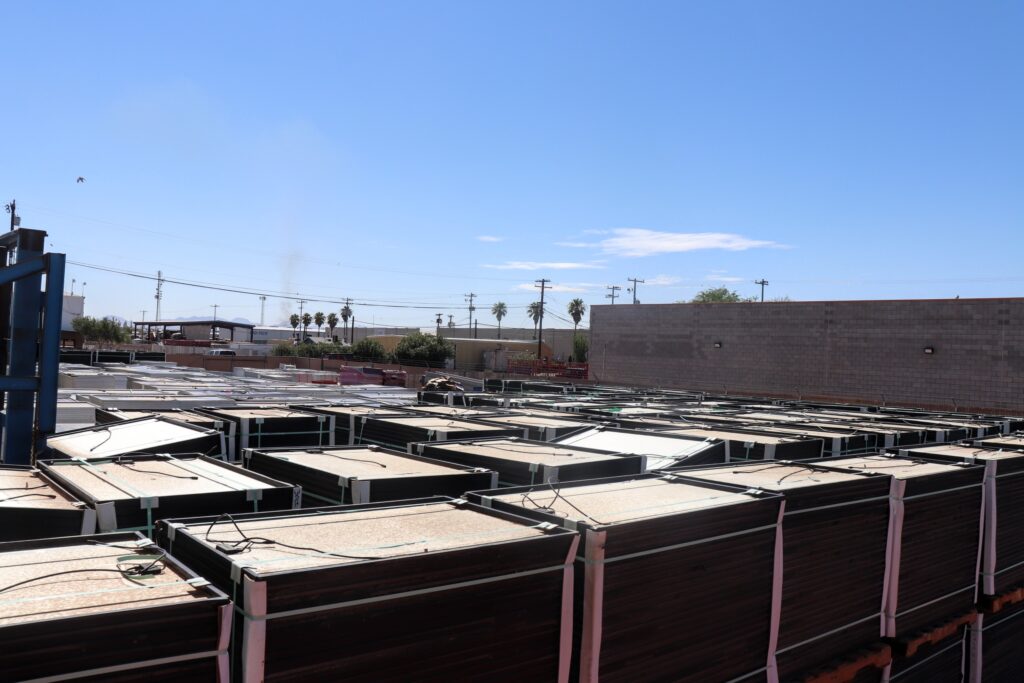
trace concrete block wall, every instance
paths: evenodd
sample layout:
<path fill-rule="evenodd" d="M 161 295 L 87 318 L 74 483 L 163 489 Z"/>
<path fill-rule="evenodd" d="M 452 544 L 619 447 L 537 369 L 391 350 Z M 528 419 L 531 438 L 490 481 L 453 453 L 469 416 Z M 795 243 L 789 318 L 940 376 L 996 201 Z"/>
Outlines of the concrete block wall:
<path fill-rule="evenodd" d="M 975 412 L 1024 412 L 1024 298 L 984 299 L 683 304 L 600 305 L 591 307 L 591 374 L 598 381 L 656 387 L 689 389 L 719 393 L 841 401 Z M 934 354 L 925 354 L 924 347 L 934 347 Z"/>

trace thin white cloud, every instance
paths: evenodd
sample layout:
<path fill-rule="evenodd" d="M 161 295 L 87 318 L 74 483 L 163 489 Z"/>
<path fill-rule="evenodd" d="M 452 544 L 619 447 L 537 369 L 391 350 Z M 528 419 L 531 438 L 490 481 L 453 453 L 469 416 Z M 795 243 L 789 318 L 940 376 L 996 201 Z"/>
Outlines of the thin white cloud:
<path fill-rule="evenodd" d="M 599 246 L 606 253 L 627 257 L 639 257 L 667 253 L 677 253 L 701 250 L 717 249 L 735 251 L 757 248 L 782 246 L 771 241 L 751 239 L 738 234 L 713 232 L 688 233 L 676 232 L 664 232 L 634 228 L 613 229 L 613 236 L 600 240 Z"/>
<path fill-rule="evenodd" d="M 705 280 L 708 281 L 728 283 L 745 282 L 745 278 L 737 276 L 730 276 L 717 273 L 713 273 L 706 276 Z"/>
<path fill-rule="evenodd" d="M 582 242 L 578 242 L 568 241 L 566 242 L 559 242 L 553 243 L 557 246 L 573 248 L 595 248 L 601 245 L 596 243 Z"/>
<path fill-rule="evenodd" d="M 504 270 L 564 270 L 587 269 L 598 269 L 606 267 L 599 263 L 565 262 L 544 262 L 522 261 L 508 261 L 502 264 L 483 264 L 484 268 Z"/>
<path fill-rule="evenodd" d="M 594 287 L 582 283 L 580 284 L 553 284 L 546 287 L 546 291 L 553 292 L 578 293 L 583 293 Z M 530 291 L 540 291 L 534 284 L 525 283 L 516 286 L 515 290 Z"/>
<path fill-rule="evenodd" d="M 659 275 L 652 278 L 645 278 L 644 285 L 655 286 L 668 286 L 677 284 L 681 282 L 682 278 L 675 276 L 663 275 Z"/>
<path fill-rule="evenodd" d="M 477 235 L 477 240 L 482 242 L 489 243 L 495 243 L 503 241 L 504 237 L 488 235 Z"/>

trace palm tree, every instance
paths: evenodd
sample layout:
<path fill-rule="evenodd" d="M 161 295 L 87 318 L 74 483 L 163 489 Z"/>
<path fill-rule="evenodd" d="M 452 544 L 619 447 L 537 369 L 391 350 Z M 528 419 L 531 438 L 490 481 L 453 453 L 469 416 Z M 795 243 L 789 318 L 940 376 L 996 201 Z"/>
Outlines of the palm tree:
<path fill-rule="evenodd" d="M 352 315 L 352 311 L 350 307 L 346 304 L 341 310 L 341 318 L 345 324 L 345 328 L 343 328 L 343 342 L 347 342 L 347 324 L 349 320 Z"/>
<path fill-rule="evenodd" d="M 569 302 L 567 309 L 569 314 L 574 322 L 574 333 L 579 323 L 586 312 L 586 306 L 582 299 L 576 298 Z"/>
<path fill-rule="evenodd" d="M 302 323 L 303 331 L 302 336 L 304 340 L 307 335 L 308 326 L 312 323 L 312 316 L 307 312 L 302 315 Z"/>
<path fill-rule="evenodd" d="M 537 328 L 543 314 L 543 309 L 540 301 L 529 303 L 528 310 L 528 315 L 534 323 L 535 330 L 534 333 L 534 339 L 537 335 Z"/>
<path fill-rule="evenodd" d="M 298 327 L 301 321 L 299 314 L 292 313 L 289 319 L 290 324 L 293 328 L 293 337 L 295 336 Z"/>
<path fill-rule="evenodd" d="M 333 333 L 335 328 L 338 323 L 339 319 L 337 315 L 333 312 L 326 315 L 326 323 L 329 329 L 332 340 L 334 336 Z"/>
<path fill-rule="evenodd" d="M 498 302 L 492 305 L 491 311 L 498 321 L 498 331 L 497 335 L 499 340 L 501 337 L 501 321 L 507 314 L 507 305 L 503 302 Z"/>
<path fill-rule="evenodd" d="M 313 320 L 316 325 L 318 329 L 318 336 L 320 336 L 320 330 L 323 325 L 325 321 L 325 317 L 324 313 L 318 311 L 313 315 Z"/>

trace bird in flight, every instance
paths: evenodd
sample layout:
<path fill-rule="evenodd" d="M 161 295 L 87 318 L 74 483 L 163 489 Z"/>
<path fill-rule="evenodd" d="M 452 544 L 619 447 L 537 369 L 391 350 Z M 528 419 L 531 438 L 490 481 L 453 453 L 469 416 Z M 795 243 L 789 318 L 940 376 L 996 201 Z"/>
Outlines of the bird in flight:
<path fill-rule="evenodd" d="M 80 176 L 78 177 L 77 178 L 76 183 L 83 183 L 85 182 L 85 178 L 81 176 Z"/>

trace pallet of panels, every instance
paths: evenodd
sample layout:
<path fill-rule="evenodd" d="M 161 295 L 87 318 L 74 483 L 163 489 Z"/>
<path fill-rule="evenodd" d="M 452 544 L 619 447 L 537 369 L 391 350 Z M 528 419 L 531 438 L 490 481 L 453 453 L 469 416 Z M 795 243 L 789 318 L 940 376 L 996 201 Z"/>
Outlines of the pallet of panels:
<path fill-rule="evenodd" d="M 527 438 L 540 441 L 550 441 L 594 425 L 594 423 L 581 420 L 576 420 L 565 417 L 546 416 L 533 413 L 523 412 L 522 414 L 500 415 L 476 418 L 476 419 L 492 424 L 522 428 L 527 429 Z"/>
<path fill-rule="evenodd" d="M 657 470 L 686 465 L 725 463 L 725 444 L 719 440 L 651 432 L 642 432 L 602 426 L 595 426 L 558 438 L 550 443 L 566 446 L 578 446 L 623 455 L 642 455 L 646 457 L 647 470 Z"/>
<path fill-rule="evenodd" d="M 759 433 L 708 428 L 684 428 L 680 429 L 661 429 L 657 433 L 674 434 L 722 441 L 725 445 L 725 454 L 726 462 L 756 460 L 808 460 L 822 457 L 824 444 L 822 439 L 792 437 Z"/>
<path fill-rule="evenodd" d="M 1019 683 L 1024 667 L 1024 648 L 1020 647 L 1024 639 L 1024 603 L 1017 602 L 1006 606 L 996 611 L 988 611 L 978 615 L 977 619 L 969 628 L 968 642 L 969 652 L 964 683 Z"/>
<path fill-rule="evenodd" d="M 491 439 L 410 443 L 409 452 L 463 465 L 497 471 L 499 484 L 515 486 L 643 473 L 645 471 L 646 457 L 642 455 L 619 455 L 582 447 L 555 445 L 550 443 L 517 438 L 497 438 Z"/>
<path fill-rule="evenodd" d="M 874 454 L 880 450 L 877 437 L 873 435 L 860 433 L 855 430 L 848 430 L 840 426 L 827 428 L 821 427 L 764 426 L 753 426 L 752 429 L 762 433 L 788 435 L 804 438 L 822 439 L 823 443 L 823 457 L 838 457 L 850 455 Z"/>
<path fill-rule="evenodd" d="M 314 509 L 290 513 L 241 515 L 228 519 L 214 517 L 160 522 L 160 543 L 176 557 L 198 568 L 221 589 L 237 596 L 238 622 L 233 645 L 237 656 L 234 680 L 243 682 L 312 680 L 369 683 L 416 681 L 568 681 L 572 633 L 573 563 L 579 538 L 575 532 L 451 499 L 431 499 Z"/>
<path fill-rule="evenodd" d="M 354 445 L 360 426 L 359 419 L 366 416 L 403 416 L 407 414 L 401 406 L 347 405 L 339 406 L 311 406 L 302 406 L 301 409 L 312 413 L 329 416 L 334 419 L 335 439 L 334 445 Z M 293 406 L 297 408 L 301 406 Z"/>
<path fill-rule="evenodd" d="M 428 416 L 367 416 L 357 418 L 356 431 L 353 436 L 354 444 L 373 444 L 402 449 L 406 449 L 409 443 L 460 439 L 481 439 L 491 437 L 523 437 L 526 433 L 526 428 L 495 425 L 463 419 Z"/>
<path fill-rule="evenodd" d="M 0 542 L 16 541 L 37 538 L 91 534 L 95 531 L 96 521 L 95 511 L 35 468 L 12 466 L 0 466 Z"/>
<path fill-rule="evenodd" d="M 995 450 L 1003 450 L 1024 451 L 1024 434 L 1020 433 L 1007 434 L 1007 435 L 987 437 L 973 440 L 971 443 L 974 447 Z"/>
<path fill-rule="evenodd" d="M 490 470 L 447 462 L 372 445 L 299 450 L 283 449 L 245 451 L 243 457 L 246 468 L 302 487 L 304 505 L 364 503 L 426 497 L 437 495 L 457 497 L 470 490 L 497 487 L 498 473 Z"/>
<path fill-rule="evenodd" d="M 99 531 L 138 530 L 151 534 L 156 519 L 174 516 L 188 516 L 221 513 L 238 513 L 262 510 L 286 510 L 298 507 L 301 501 L 301 489 L 228 463 L 202 455 L 188 456 L 141 455 L 92 460 L 53 460 L 39 462 L 41 472 L 96 511 L 96 524 Z"/>
<path fill-rule="evenodd" d="M 783 520 L 783 587 L 777 656 L 780 680 L 790 681 L 839 657 L 878 642 L 882 636 L 882 613 L 885 594 L 890 517 L 889 500 L 892 477 L 831 468 L 822 463 L 767 462 L 678 469 L 673 472 L 685 477 L 775 492 L 785 496 L 786 504 Z"/>
<path fill-rule="evenodd" d="M 773 493 L 670 475 L 646 475 L 467 493 L 467 499 L 497 510 L 580 531 L 582 547 L 576 557 L 577 592 L 574 667 L 579 681 L 609 683 L 739 681 L 777 681 L 773 662 L 781 587 L 781 517 L 784 497 Z"/>
<path fill-rule="evenodd" d="M 235 423 L 236 444 L 235 449 L 229 456 L 231 460 L 238 460 L 245 449 L 312 446 L 317 447 L 333 446 L 335 442 L 335 421 L 333 416 L 313 413 L 296 408 L 268 406 L 241 406 L 225 408 L 204 408 L 196 411 L 219 420 Z"/>
<path fill-rule="evenodd" d="M 828 465 L 853 471 L 886 473 L 897 480 L 891 493 L 894 522 L 890 536 L 890 573 L 886 586 L 885 633 L 888 638 L 897 638 L 925 629 L 971 610 L 976 600 L 983 520 L 983 486 L 985 466 L 888 455 L 830 459 Z"/>
<path fill-rule="evenodd" d="M 224 435 L 218 431 L 154 416 L 148 416 L 84 429 L 68 431 L 48 438 L 47 444 L 53 458 L 73 458 L 84 459 L 105 458 L 125 454 L 159 453 L 166 454 L 200 453 L 222 458 L 226 447 Z"/>
<path fill-rule="evenodd" d="M 0 637 L 5 645 L 0 650 L 0 676 L 6 681 L 80 681 L 112 683 L 150 681 L 228 682 L 228 649 L 233 611 L 225 594 L 137 534 L 120 533 L 91 536 L 0 543 Z"/>
<path fill-rule="evenodd" d="M 233 421 L 220 419 L 194 410 L 186 410 L 176 409 L 167 411 L 161 411 L 156 414 L 177 422 L 181 422 L 208 429 L 212 429 L 223 434 L 225 441 L 225 455 L 236 452 L 236 433 L 237 423 Z"/>
<path fill-rule="evenodd" d="M 506 415 L 509 411 L 476 407 L 453 406 L 425 405 L 427 406 L 408 406 L 401 409 L 408 414 L 421 415 L 431 415 L 441 417 L 471 419 L 485 419 L 492 416 Z"/>
<path fill-rule="evenodd" d="M 982 464 L 985 468 L 985 517 L 980 582 L 981 593 L 987 596 L 996 596 L 1024 583 L 1024 520 L 1024 452 L 994 450 L 950 444 L 944 444 L 899 451 L 901 456 L 919 456 L 959 463 Z"/>

